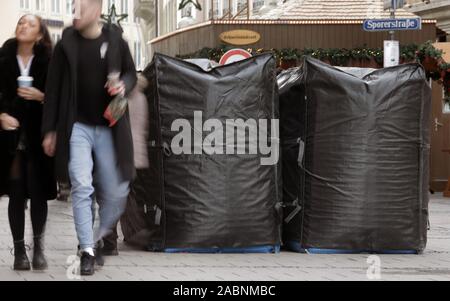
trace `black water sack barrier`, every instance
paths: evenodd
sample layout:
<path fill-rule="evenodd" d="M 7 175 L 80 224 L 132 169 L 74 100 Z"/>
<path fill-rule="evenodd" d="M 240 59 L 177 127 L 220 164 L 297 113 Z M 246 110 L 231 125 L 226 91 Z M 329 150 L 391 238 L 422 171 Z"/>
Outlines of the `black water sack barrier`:
<path fill-rule="evenodd" d="M 264 54 L 242 61 L 208 70 L 192 63 L 157 54 L 143 73 L 150 83 L 145 93 L 149 103 L 149 126 L 148 153 L 150 168 L 139 174 L 131 189 L 129 209 L 140 214 L 126 213 L 122 221 L 126 226 L 125 240 L 142 245 L 151 250 L 174 252 L 277 252 L 281 241 L 281 176 L 279 154 L 279 121 L 277 84 L 275 60 L 272 55 Z M 133 216 L 141 216 L 139 225 L 133 226 Z"/>
<path fill-rule="evenodd" d="M 336 68 L 310 58 L 305 58 L 302 67 L 288 70 L 278 76 L 280 96 L 280 128 L 283 175 L 283 206 L 284 212 L 283 241 L 286 246 L 297 251 L 303 250 L 320 253 L 356 252 L 405 253 L 420 253 L 425 249 L 427 239 L 430 132 L 431 90 L 427 82 L 423 68 L 417 64 L 408 64 L 382 69 Z"/>

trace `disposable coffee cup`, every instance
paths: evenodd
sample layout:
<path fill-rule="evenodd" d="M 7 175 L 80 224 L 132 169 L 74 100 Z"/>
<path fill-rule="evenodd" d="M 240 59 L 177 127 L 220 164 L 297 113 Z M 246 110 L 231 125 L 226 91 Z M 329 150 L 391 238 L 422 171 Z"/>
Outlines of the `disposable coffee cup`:
<path fill-rule="evenodd" d="M 27 76 L 21 76 L 17 78 L 18 84 L 19 87 L 21 88 L 28 87 L 32 87 L 33 85 L 33 77 Z"/>

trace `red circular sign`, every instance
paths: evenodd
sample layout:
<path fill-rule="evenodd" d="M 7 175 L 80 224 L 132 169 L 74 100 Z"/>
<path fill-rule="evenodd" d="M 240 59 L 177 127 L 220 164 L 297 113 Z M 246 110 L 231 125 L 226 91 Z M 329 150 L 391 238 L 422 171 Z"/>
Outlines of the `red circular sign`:
<path fill-rule="evenodd" d="M 219 64 L 222 65 L 224 65 L 239 61 L 245 59 L 250 58 L 252 55 L 248 52 L 242 49 L 231 49 L 224 54 L 220 60 Z"/>

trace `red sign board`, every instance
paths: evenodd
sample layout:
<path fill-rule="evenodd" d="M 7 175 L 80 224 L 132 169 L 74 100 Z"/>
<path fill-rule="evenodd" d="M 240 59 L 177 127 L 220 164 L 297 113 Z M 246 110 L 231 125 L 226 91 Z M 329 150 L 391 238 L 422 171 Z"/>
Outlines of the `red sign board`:
<path fill-rule="evenodd" d="M 252 55 L 248 52 L 242 49 L 233 49 L 228 51 L 221 57 L 219 64 L 222 65 L 230 64 L 231 63 L 245 59 L 250 58 Z"/>

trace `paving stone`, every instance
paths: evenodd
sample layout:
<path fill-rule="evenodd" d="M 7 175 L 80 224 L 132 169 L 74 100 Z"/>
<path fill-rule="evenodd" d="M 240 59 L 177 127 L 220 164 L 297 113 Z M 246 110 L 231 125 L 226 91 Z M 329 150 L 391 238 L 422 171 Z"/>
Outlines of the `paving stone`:
<path fill-rule="evenodd" d="M 122 242 L 119 243 L 119 256 L 105 257 L 106 262 L 104 267 L 96 271 L 94 276 L 74 279 L 67 273 L 70 266 L 67 262 L 69 257 L 76 254 L 77 241 L 73 221 L 71 203 L 49 201 L 49 218 L 46 234 L 46 253 L 49 263 L 49 270 L 42 272 L 17 272 L 12 270 L 13 257 L 10 253 L 12 242 L 7 215 L 7 199 L 3 198 L 0 202 L 0 281 L 18 280 L 27 281 L 44 281 L 48 280 L 69 281 L 107 281 L 111 280 L 132 281 L 169 281 L 210 280 L 229 281 L 238 280 L 263 281 L 268 280 L 291 281 L 307 281 L 318 280 L 333 281 L 337 280 L 366 281 L 379 281 L 367 279 L 368 265 L 366 261 L 369 254 L 314 255 L 283 252 L 279 254 L 172 254 L 145 252 L 133 249 Z M 430 203 L 431 230 L 429 231 L 427 248 L 422 255 L 379 255 L 381 260 L 381 281 L 421 280 L 432 281 L 450 280 L 450 200 L 435 193 Z M 32 229 L 27 212 L 26 240 L 32 248 Z"/>

